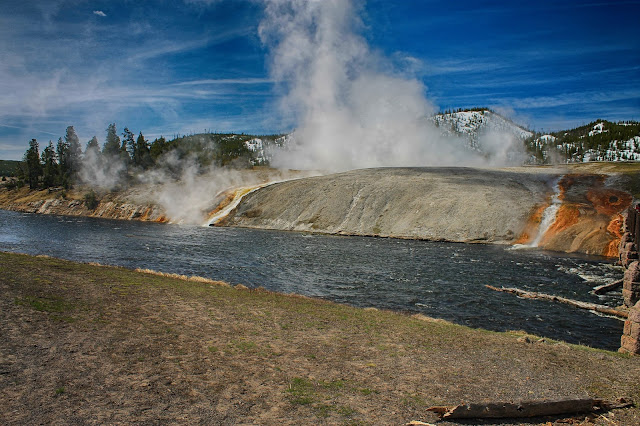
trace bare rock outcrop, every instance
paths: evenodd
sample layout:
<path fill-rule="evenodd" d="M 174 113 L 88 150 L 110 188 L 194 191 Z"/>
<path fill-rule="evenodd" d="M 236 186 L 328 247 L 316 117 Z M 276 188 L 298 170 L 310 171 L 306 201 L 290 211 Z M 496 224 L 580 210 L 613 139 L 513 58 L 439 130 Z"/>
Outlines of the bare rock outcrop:
<path fill-rule="evenodd" d="M 290 181 L 269 186 L 246 196 L 240 205 L 223 220 L 222 225 L 339 234 L 349 234 L 466 242 L 511 242 L 518 238 L 532 211 L 547 199 L 552 189 L 549 183 L 555 176 L 551 173 L 450 167 L 446 168 L 383 168 L 358 170 L 337 174 Z"/>
<path fill-rule="evenodd" d="M 608 184 L 607 175 L 590 173 L 566 174 L 566 170 L 529 167 L 498 169 L 445 167 L 439 168 L 384 168 L 357 170 L 344 173 L 285 182 L 267 187 L 250 194 L 219 225 L 338 234 L 393 237 L 460 242 L 479 242 L 531 244 L 540 231 L 543 212 L 550 204 L 554 191 L 559 191 L 560 205 L 555 220 L 538 243 L 538 247 L 561 252 L 575 252 L 616 257 L 622 233 L 623 212 L 631 202 L 632 195 Z"/>
<path fill-rule="evenodd" d="M 10 191 L 4 190 L 0 195 L 0 208 L 28 213 L 51 214 L 73 216 L 85 216 L 124 220 L 137 220 L 161 222 L 167 222 L 168 218 L 162 208 L 146 200 L 135 201 L 128 193 L 108 193 L 100 195 L 96 201 L 94 208 L 89 208 L 83 198 L 88 192 L 87 188 L 70 192 L 44 190 L 40 191 L 29 191 L 24 187 L 22 190 Z"/>

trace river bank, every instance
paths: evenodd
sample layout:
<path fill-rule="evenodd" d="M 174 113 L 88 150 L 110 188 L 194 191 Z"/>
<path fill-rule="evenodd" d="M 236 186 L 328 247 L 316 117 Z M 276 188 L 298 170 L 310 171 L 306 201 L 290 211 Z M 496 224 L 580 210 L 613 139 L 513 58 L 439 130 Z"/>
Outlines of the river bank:
<path fill-rule="evenodd" d="M 154 422 L 238 424 L 403 424 L 413 420 L 435 422 L 437 416 L 424 410 L 429 406 L 496 400 L 547 399 L 566 397 L 632 398 L 639 401 L 640 366 L 636 358 L 514 333 L 496 333 L 471 329 L 421 316 L 413 317 L 392 312 L 360 309 L 319 300 L 233 287 L 210 281 L 186 280 L 117 268 L 74 263 L 55 259 L 0 253 L 0 322 L 4 334 L 0 342 L 0 417 L 5 424 L 76 422 Z M 640 409 L 632 408 L 606 413 L 593 419 L 595 424 L 638 424 Z M 517 424 L 544 424 L 555 419 L 544 418 Z"/>
<path fill-rule="evenodd" d="M 358 170 L 279 183 L 249 194 L 219 224 L 229 226 L 349 235 L 359 235 L 473 243 L 517 244 L 561 252 L 617 257 L 623 222 L 622 212 L 631 204 L 634 194 L 640 192 L 640 163 L 636 165 L 588 167 L 521 167 L 502 169 L 448 167 L 444 168 L 386 168 Z M 554 211 L 548 224 L 543 219 L 551 207 Z"/>
<path fill-rule="evenodd" d="M 70 191 L 35 191 L 0 188 L 0 208 L 24 212 L 98 217 L 116 219 L 187 223 L 347 235 L 373 236 L 473 243 L 521 244 L 561 252 L 617 257 L 623 220 L 622 213 L 640 193 L 640 163 L 619 164 L 599 163 L 552 168 L 548 167 L 523 167 L 502 169 L 444 168 L 393 168 L 356 170 L 344 173 L 304 178 L 300 175 L 269 170 L 248 171 L 223 185 L 207 185 L 213 178 L 200 177 L 199 181 L 157 185 L 138 185 L 119 191 L 98 191 L 80 186 Z M 555 211 L 548 225 L 543 218 L 550 207 Z M 265 185 L 278 179 L 284 182 Z"/>

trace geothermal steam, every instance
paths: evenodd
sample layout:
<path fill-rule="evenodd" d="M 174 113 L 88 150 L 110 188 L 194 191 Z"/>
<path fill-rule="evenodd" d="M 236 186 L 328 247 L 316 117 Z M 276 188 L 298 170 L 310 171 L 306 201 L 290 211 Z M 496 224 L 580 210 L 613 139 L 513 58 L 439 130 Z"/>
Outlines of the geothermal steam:
<path fill-rule="evenodd" d="M 274 153 L 274 165 L 279 167 L 330 170 L 334 171 L 377 166 L 415 166 L 456 164 L 482 165 L 486 159 L 465 149 L 465 142 L 455 138 L 444 140 L 428 119 L 436 110 L 425 96 L 426 89 L 422 82 L 393 71 L 389 61 L 371 49 L 360 33 L 364 26 L 358 16 L 359 5 L 349 0 L 304 1 L 296 0 L 272 0 L 265 3 L 265 17 L 259 28 L 261 40 L 271 51 L 271 74 L 284 92 L 280 105 L 291 126 L 295 127 L 292 146 L 285 152 Z M 494 147 L 489 154 L 492 165 L 504 163 L 506 148 L 514 139 L 499 139 L 500 147 Z"/>

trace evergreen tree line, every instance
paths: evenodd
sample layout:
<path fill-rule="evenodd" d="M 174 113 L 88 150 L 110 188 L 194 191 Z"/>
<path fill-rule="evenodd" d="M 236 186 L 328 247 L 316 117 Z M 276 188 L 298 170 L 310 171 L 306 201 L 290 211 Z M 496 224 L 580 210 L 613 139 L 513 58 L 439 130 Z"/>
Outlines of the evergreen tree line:
<path fill-rule="evenodd" d="M 73 126 L 67 127 L 65 136 L 60 138 L 55 146 L 51 140 L 42 152 L 36 139 L 30 141 L 17 175 L 19 185 L 28 184 L 31 189 L 58 187 L 69 188 L 80 181 L 110 187 L 114 185 L 105 185 L 100 180 L 117 180 L 121 183 L 125 183 L 125 179 L 132 179 L 136 172 L 162 167 L 167 171 L 179 177 L 181 166 L 195 164 L 202 169 L 212 166 L 251 167 L 253 154 L 247 147 L 245 143 L 256 136 L 241 134 L 208 133 L 185 136 L 176 136 L 171 142 L 161 137 L 149 143 L 141 132 L 136 136 L 126 126 L 120 136 L 117 131 L 116 124 L 112 123 L 106 128 L 106 140 L 101 148 L 96 136 L 87 142 L 84 152 Z M 261 136 L 264 143 L 273 145 L 279 135 Z M 171 152 L 178 163 L 162 161 L 163 155 Z"/>
<path fill-rule="evenodd" d="M 118 163 L 126 170 L 133 167 L 145 170 L 153 166 L 156 160 L 162 153 L 166 140 L 162 137 L 149 144 L 141 132 L 137 137 L 127 128 L 122 132 L 122 140 L 117 132 L 116 123 L 111 123 L 107 129 L 106 140 L 101 150 L 96 136 L 89 140 L 83 153 L 79 139 L 73 126 L 67 126 L 64 138 L 59 138 L 55 147 L 51 140 L 41 153 L 39 144 L 35 138 L 31 140 L 23 158 L 18 175 L 19 183 L 28 184 L 31 189 L 57 187 L 69 188 L 78 181 L 84 162 L 90 161 L 94 168 L 101 167 L 108 163 L 112 165 Z"/>

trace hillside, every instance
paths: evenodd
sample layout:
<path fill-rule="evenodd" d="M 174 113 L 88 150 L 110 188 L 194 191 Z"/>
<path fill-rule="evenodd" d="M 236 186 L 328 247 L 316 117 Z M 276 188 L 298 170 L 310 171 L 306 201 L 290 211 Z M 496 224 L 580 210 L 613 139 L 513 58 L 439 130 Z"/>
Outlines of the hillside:
<path fill-rule="evenodd" d="M 436 129 L 436 134 L 432 132 L 411 149 L 420 151 L 420 142 L 437 150 L 438 144 L 459 148 L 454 154 L 461 158 L 477 158 L 479 165 L 482 160 L 499 160 L 491 165 L 514 165 L 531 164 L 535 165 L 597 161 L 640 161 L 640 123 L 632 121 L 615 123 L 604 120 L 598 120 L 578 128 L 545 134 L 531 131 L 494 111 L 483 107 L 464 110 L 448 111 L 426 118 Z M 147 144 L 144 162 L 135 163 L 135 153 L 127 152 L 132 157 L 127 165 L 121 164 L 122 155 L 107 158 L 103 153 L 84 153 L 80 182 L 103 186 L 104 181 L 114 181 L 105 186 L 111 188 L 124 183 L 127 173 L 122 173 L 125 168 L 131 178 L 141 169 L 160 169 L 178 177 L 186 168 L 196 167 L 198 172 L 213 167 L 249 168 L 255 166 L 269 166 L 279 153 L 290 151 L 293 145 L 305 146 L 302 140 L 295 143 L 294 133 L 265 136 L 227 133 L 205 133 L 177 136 L 170 140 L 160 137 Z M 19 176 L 19 161 L 0 161 L 0 176 Z M 48 178 L 55 181 L 54 186 L 61 186 L 62 179 Z M 466 155 L 464 148 L 474 153 L 471 157 Z M 59 159 L 54 155 L 54 164 L 60 165 Z M 127 180 L 135 183 L 135 178 Z M 44 144 L 39 150 L 44 151 Z"/>
<path fill-rule="evenodd" d="M 453 112 L 445 112 L 436 115 L 430 118 L 436 126 L 440 129 L 442 135 L 463 137 L 469 140 L 470 147 L 475 150 L 482 151 L 481 140 L 484 137 L 490 137 L 496 134 L 505 134 L 521 140 L 524 140 L 533 136 L 533 133 L 495 112 L 488 109 L 472 109 L 470 110 L 460 110 Z"/>
<path fill-rule="evenodd" d="M 526 140 L 527 145 L 537 161 L 545 163 L 556 161 L 568 163 L 596 161 L 640 161 L 640 123 L 632 121 L 615 123 L 604 120 L 597 120 L 586 125 L 574 129 L 544 134 L 536 134 Z"/>
<path fill-rule="evenodd" d="M 4 177 L 15 176 L 18 172 L 20 161 L 4 160 L 0 160 L 0 176 Z"/>
<path fill-rule="evenodd" d="M 521 142 L 528 155 L 525 159 L 525 164 L 577 163 L 595 161 L 640 161 L 640 123 L 632 121 L 614 123 L 606 120 L 598 120 L 577 128 L 544 134 L 531 131 L 488 109 L 470 109 L 437 114 L 431 119 L 440 130 L 442 135 L 462 137 L 468 140 L 468 146 L 475 151 L 484 152 L 483 142 L 500 135 L 509 137 Z"/>
<path fill-rule="evenodd" d="M 502 144 L 510 164 L 537 164 L 574 163 L 594 161 L 640 161 L 640 123 L 631 121 L 617 123 L 601 120 L 577 128 L 545 134 L 532 131 L 489 109 L 476 108 L 465 110 L 449 111 L 436 114 L 428 119 L 438 130 L 443 139 L 443 144 L 448 139 L 455 138 L 464 140 L 468 149 L 485 156 L 502 148 L 495 146 Z M 286 135 L 279 138 L 254 138 L 246 142 L 247 148 L 252 152 L 252 164 L 268 164 L 278 149 L 286 149 L 291 140 L 291 135 Z"/>

